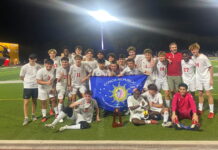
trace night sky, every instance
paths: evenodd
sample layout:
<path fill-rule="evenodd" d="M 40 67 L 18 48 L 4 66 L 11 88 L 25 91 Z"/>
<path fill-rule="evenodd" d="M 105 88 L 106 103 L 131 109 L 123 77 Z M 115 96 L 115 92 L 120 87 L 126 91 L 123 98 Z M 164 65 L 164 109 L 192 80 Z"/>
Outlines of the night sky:
<path fill-rule="evenodd" d="M 46 57 L 48 49 L 53 48 L 57 49 L 59 53 L 65 48 L 69 48 L 71 53 L 76 45 L 82 45 L 84 49 L 91 48 L 96 50 L 100 50 L 100 23 L 90 16 L 83 13 L 83 9 L 92 10 L 104 9 L 114 16 L 132 24 L 136 24 L 147 28 L 140 28 L 117 22 L 109 22 L 104 24 L 105 46 L 108 52 L 126 53 L 126 48 L 130 45 L 134 45 L 140 54 L 145 48 L 150 48 L 155 51 L 168 50 L 168 43 L 177 41 L 179 49 L 187 49 L 188 45 L 194 42 L 199 42 L 204 52 L 214 51 L 218 51 L 218 1 L 213 0 L 139 0 L 66 0 L 56 3 L 55 0 L 1 0 L 0 7 L 1 14 L 0 31 L 0 42 L 11 42 L 20 44 L 20 51 L 21 59 L 25 59 L 30 53 L 37 53 L 42 58 Z M 76 9 L 61 4 L 62 2 L 67 3 L 71 6 L 75 6 L 82 9 Z"/>

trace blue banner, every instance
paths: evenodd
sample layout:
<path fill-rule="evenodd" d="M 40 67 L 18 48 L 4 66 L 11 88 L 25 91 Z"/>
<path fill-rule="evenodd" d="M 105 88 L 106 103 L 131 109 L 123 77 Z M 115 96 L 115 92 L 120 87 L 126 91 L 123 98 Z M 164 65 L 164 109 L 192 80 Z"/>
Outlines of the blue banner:
<path fill-rule="evenodd" d="M 109 77 L 97 76 L 99 77 L 94 76 L 90 78 L 90 88 L 93 93 L 93 98 L 97 100 L 99 107 L 100 107 L 108 111 L 114 111 L 115 108 L 120 108 L 121 111 L 125 109 L 127 109 L 127 100 L 128 96 L 132 94 L 134 88 L 138 88 L 138 89 L 142 90 L 145 82 L 148 76 L 144 75 L 129 75 L 131 76 L 113 77 Z"/>

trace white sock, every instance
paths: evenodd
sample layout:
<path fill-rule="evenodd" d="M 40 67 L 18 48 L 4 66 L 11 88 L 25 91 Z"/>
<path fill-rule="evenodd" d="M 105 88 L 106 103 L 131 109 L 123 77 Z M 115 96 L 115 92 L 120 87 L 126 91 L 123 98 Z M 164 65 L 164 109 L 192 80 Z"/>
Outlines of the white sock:
<path fill-rule="evenodd" d="M 214 113 L 214 104 L 209 104 L 209 109 L 210 113 Z"/>
<path fill-rule="evenodd" d="M 55 125 L 62 119 L 66 116 L 67 116 L 62 110 L 57 117 L 52 123 L 52 125 Z"/>
<path fill-rule="evenodd" d="M 28 119 L 28 117 L 24 117 L 24 119 Z"/>
<path fill-rule="evenodd" d="M 169 117 L 169 112 L 167 111 L 165 111 L 163 115 L 163 122 L 167 122 Z"/>
<path fill-rule="evenodd" d="M 199 103 L 198 106 L 199 107 L 198 110 L 202 111 L 203 109 L 203 103 Z"/>
<path fill-rule="evenodd" d="M 58 114 L 58 107 L 54 107 L 55 114 Z"/>
<path fill-rule="evenodd" d="M 42 116 L 45 117 L 46 117 L 46 109 L 42 109 L 41 112 L 42 110 Z"/>
<path fill-rule="evenodd" d="M 77 125 L 66 126 L 66 129 L 81 129 L 81 124 L 75 124 Z"/>
<path fill-rule="evenodd" d="M 151 124 L 151 120 L 145 120 L 145 124 Z"/>
<path fill-rule="evenodd" d="M 64 104 L 58 103 L 58 114 L 62 111 L 63 105 Z"/>
<path fill-rule="evenodd" d="M 165 100 L 166 104 L 166 108 L 167 106 L 169 109 L 170 105 L 170 100 Z"/>

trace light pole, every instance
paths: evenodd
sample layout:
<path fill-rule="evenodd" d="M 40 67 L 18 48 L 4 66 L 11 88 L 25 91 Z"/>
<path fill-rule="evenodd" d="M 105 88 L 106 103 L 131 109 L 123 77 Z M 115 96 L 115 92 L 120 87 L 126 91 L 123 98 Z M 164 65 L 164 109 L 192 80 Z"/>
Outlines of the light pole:
<path fill-rule="evenodd" d="M 113 21 L 118 21 L 118 18 L 115 17 L 110 15 L 109 13 L 103 10 L 100 10 L 96 11 L 90 11 L 87 13 L 98 21 L 100 22 L 101 30 L 101 47 L 103 51 L 104 49 L 104 28 L 103 24 L 106 22 Z"/>

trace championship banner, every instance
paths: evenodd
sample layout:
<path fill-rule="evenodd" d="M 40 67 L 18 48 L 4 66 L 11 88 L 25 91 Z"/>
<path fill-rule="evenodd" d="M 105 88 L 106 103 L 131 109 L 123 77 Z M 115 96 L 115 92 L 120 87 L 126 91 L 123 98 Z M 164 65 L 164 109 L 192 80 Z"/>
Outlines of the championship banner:
<path fill-rule="evenodd" d="M 108 111 L 114 111 L 115 108 L 119 108 L 121 111 L 125 109 L 127 109 L 127 100 L 128 96 L 132 94 L 134 88 L 138 88 L 138 89 L 142 90 L 145 82 L 148 76 L 144 75 L 128 75 L 130 76 L 115 77 L 111 77 L 97 76 L 99 77 L 94 76 L 90 78 L 90 88 L 93 94 L 93 98 L 97 100 L 99 107 L 100 107 Z"/>

